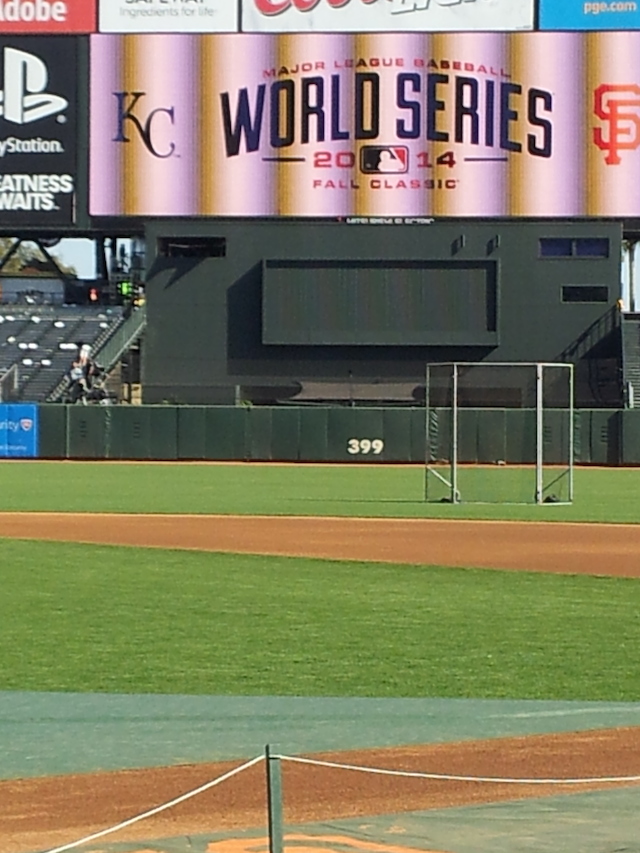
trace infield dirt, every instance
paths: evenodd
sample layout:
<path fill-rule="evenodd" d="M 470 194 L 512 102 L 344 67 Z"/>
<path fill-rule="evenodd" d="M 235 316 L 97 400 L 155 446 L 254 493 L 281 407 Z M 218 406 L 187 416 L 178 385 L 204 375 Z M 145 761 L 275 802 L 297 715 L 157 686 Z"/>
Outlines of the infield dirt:
<path fill-rule="evenodd" d="M 358 518 L 206 515 L 140 515 L 81 513 L 0 513 L 0 537 L 185 549 L 434 565 L 583 574 L 640 577 L 640 525 L 481 521 L 418 519 L 374 519 Z"/>

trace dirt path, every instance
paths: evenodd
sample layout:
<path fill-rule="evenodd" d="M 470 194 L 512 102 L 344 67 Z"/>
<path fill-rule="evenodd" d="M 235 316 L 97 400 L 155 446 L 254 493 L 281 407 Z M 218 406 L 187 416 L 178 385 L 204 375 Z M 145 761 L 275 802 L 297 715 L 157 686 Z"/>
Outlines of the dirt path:
<path fill-rule="evenodd" d="M 220 551 L 455 566 L 640 577 L 640 525 L 580 524 L 517 522 L 286 517 L 81 514 L 36 513 L 0 513 L 0 537 L 6 537 Z"/>
<path fill-rule="evenodd" d="M 0 513 L 0 537 L 22 538 L 363 560 L 640 577 L 640 526 L 457 521 L 205 516 L 93 515 L 89 525 L 85 515 Z M 18 853 L 68 843 L 163 803 L 220 775 L 235 765 L 224 763 L 0 782 L 0 853 Z M 639 775 L 640 727 L 341 753 L 323 757 L 342 762 L 436 773 L 524 778 L 575 778 Z M 520 786 L 402 779 L 288 764 L 284 767 L 284 786 L 287 793 L 285 820 L 294 823 L 549 795 L 597 787 Z M 265 825 L 264 767 L 258 766 L 167 813 L 111 836 L 109 842 L 147 839 Z"/>
<path fill-rule="evenodd" d="M 1 782 L 0 787 L 0 853 L 16 853 L 68 843 L 164 803 L 221 775 L 240 763 L 209 764 Z M 637 775 L 640 728 L 622 728 L 569 734 L 535 736 L 326 754 L 318 757 L 339 762 L 412 771 L 460 775 L 497 776 L 505 778 L 572 778 L 588 776 Z M 283 789 L 285 793 L 285 820 L 288 824 L 502 801 L 614 787 L 610 785 L 521 785 L 443 781 L 379 776 L 334 769 L 283 763 Z M 170 811 L 109 837 L 109 842 L 131 841 L 265 826 L 265 791 L 264 766 L 260 764 Z"/>

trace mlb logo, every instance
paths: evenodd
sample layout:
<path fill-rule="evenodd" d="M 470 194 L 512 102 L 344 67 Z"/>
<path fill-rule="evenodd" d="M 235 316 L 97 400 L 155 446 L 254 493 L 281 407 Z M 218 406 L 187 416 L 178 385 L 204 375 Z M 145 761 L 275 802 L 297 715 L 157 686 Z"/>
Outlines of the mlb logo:
<path fill-rule="evenodd" d="M 360 169 L 363 174 L 388 174 L 407 173 L 409 166 L 409 152 L 407 146 L 363 146 L 360 151 Z"/>
<path fill-rule="evenodd" d="M 29 418 L 22 418 L 19 423 L 21 428 L 24 432 L 28 432 L 32 430 L 33 426 L 33 420 Z"/>

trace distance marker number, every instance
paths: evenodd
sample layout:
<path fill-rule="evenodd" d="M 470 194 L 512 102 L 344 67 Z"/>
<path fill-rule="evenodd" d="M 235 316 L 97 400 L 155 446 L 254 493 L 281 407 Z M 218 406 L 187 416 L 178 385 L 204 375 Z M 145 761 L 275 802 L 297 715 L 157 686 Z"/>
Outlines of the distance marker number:
<path fill-rule="evenodd" d="M 366 454 L 380 455 L 384 449 L 384 441 L 379 438 L 372 439 L 364 438 L 349 438 L 347 444 L 347 452 L 351 455 L 368 455 Z"/>

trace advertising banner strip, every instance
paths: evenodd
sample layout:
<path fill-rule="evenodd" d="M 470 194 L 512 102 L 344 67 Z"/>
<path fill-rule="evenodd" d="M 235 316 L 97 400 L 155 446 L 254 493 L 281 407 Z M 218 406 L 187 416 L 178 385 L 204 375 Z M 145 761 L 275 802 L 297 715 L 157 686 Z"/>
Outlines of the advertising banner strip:
<path fill-rule="evenodd" d="M 39 414 L 37 406 L 28 404 L 0 404 L 0 458 L 34 458 L 38 456 L 39 448 Z"/>
<path fill-rule="evenodd" d="M 0 94 L 0 225 L 48 226 L 73 223 L 75 216 L 75 189 L 77 169 L 77 39 L 72 36 L 34 36 L 30 37 L 0 38 L 0 67 L 2 75 Z"/>
<path fill-rule="evenodd" d="M 242 28 L 244 32 L 298 33 L 319 32 L 431 32 L 470 31 L 513 31 L 533 29 L 535 0 L 242 0 Z"/>
<path fill-rule="evenodd" d="M 95 32 L 97 27 L 97 0 L 0 0 L 0 34 L 78 34 Z"/>
<path fill-rule="evenodd" d="M 640 0 L 539 0 L 539 27 L 543 30 L 640 30 Z"/>
<path fill-rule="evenodd" d="M 99 0 L 99 31 L 107 33 L 229 33 L 239 31 L 239 5 L 237 0 Z"/>
<path fill-rule="evenodd" d="M 328 35 L 94 36 L 91 41 L 90 213 L 107 216 L 489 217 L 640 217 L 640 33 L 345 34 Z"/>

